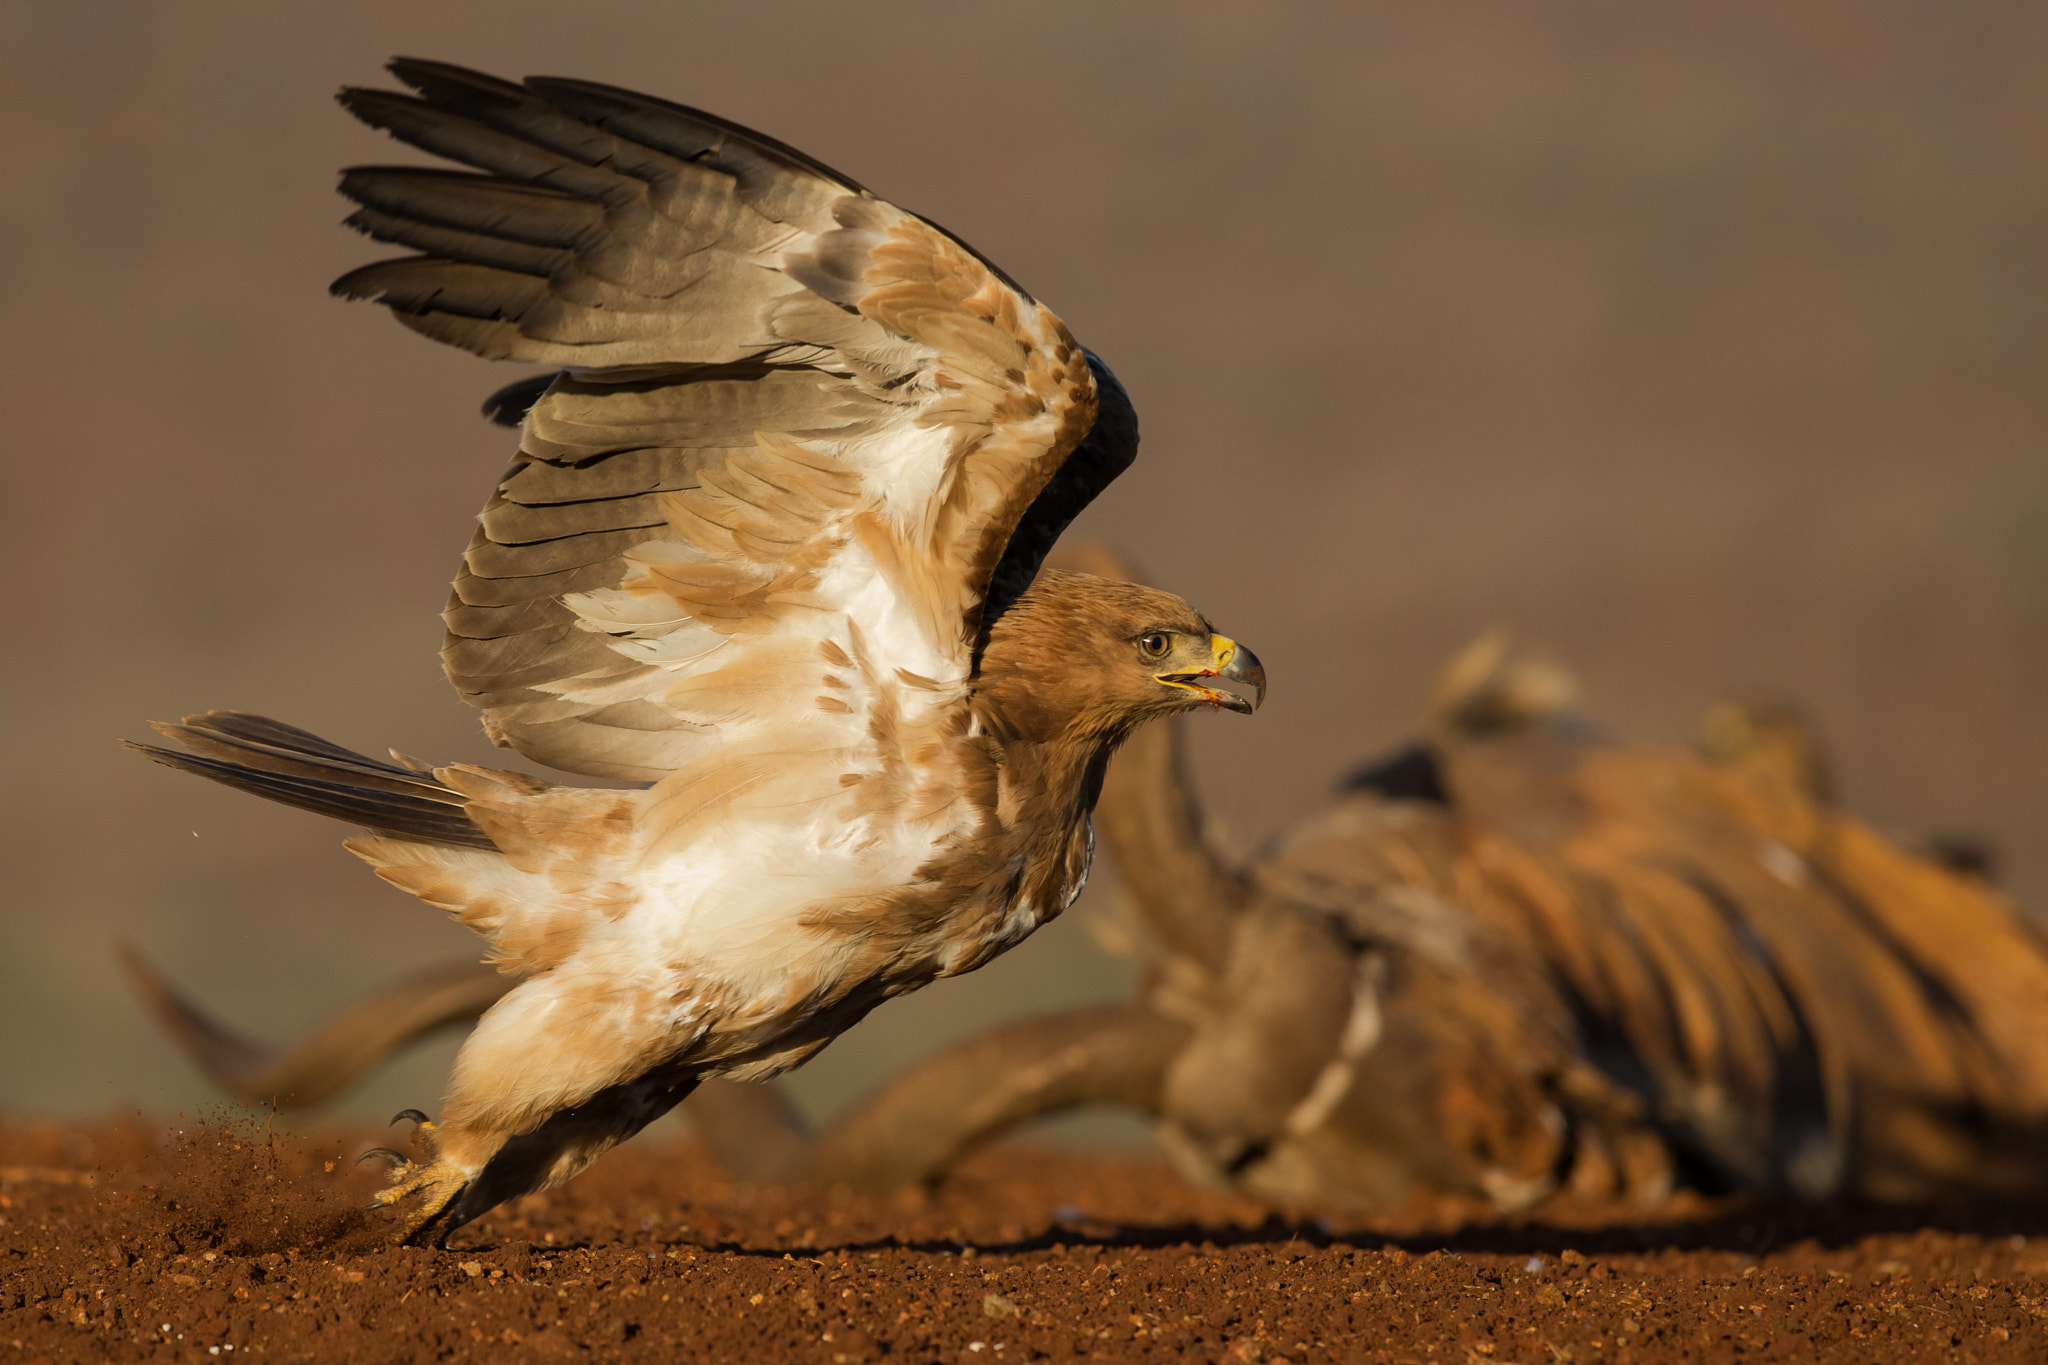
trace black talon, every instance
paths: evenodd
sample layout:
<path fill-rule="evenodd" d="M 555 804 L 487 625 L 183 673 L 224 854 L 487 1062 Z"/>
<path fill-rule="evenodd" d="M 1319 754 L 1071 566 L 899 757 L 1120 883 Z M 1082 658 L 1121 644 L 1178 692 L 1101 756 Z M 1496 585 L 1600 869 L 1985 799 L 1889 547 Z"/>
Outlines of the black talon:
<path fill-rule="evenodd" d="M 374 1157 L 388 1159 L 394 1166 L 410 1164 L 410 1159 L 393 1149 L 382 1147 L 376 1147 L 364 1151 L 356 1160 L 355 1164 L 360 1165 Z"/>
<path fill-rule="evenodd" d="M 389 1123 L 393 1125 L 402 1120 L 408 1120 L 416 1125 L 429 1122 L 428 1116 L 414 1108 L 408 1108 L 397 1113 Z"/>

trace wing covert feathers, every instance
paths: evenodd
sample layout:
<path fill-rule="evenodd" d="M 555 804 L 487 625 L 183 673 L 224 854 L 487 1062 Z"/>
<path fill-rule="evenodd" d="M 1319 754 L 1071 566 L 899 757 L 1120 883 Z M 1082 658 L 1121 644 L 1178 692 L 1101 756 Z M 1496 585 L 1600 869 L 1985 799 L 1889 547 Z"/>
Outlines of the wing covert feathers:
<path fill-rule="evenodd" d="M 883 674 L 900 669 L 956 687 L 971 677 L 983 617 L 1015 601 L 1060 530 L 1135 454 L 1136 422 L 1120 387 L 1051 314 L 965 244 L 794 149 L 699 111 L 601 85 L 543 77 L 514 84 L 446 65 L 405 59 L 390 68 L 412 93 L 346 89 L 341 102 L 364 122 L 470 169 L 358 166 L 341 179 L 359 231 L 418 253 L 365 266 L 336 281 L 335 293 L 383 302 L 411 329 L 482 355 L 556 368 L 500 391 L 485 407 L 495 420 L 522 422 L 520 459 L 485 509 L 447 608 L 446 669 L 498 742 L 570 771 L 655 780 L 732 739 L 698 720 L 706 694 L 752 674 L 747 657 L 772 636 L 849 649 L 858 630 Z M 754 717 L 763 726 L 809 723 L 809 713 Z"/>

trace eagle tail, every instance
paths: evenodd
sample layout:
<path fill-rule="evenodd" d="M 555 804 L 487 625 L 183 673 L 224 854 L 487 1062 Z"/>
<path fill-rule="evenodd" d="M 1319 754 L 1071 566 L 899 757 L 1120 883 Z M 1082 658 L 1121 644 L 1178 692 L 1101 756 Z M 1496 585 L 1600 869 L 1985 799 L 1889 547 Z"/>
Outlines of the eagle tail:
<path fill-rule="evenodd" d="M 406 841 L 493 851 L 497 846 L 465 809 L 468 797 L 434 777 L 431 769 L 394 753 L 404 766 L 371 758 L 284 723 L 244 712 L 217 710 L 186 717 L 179 723 L 155 722 L 152 728 L 181 747 L 175 749 L 128 741 L 129 746 L 155 761 L 273 800 L 359 825 L 378 834 Z"/>

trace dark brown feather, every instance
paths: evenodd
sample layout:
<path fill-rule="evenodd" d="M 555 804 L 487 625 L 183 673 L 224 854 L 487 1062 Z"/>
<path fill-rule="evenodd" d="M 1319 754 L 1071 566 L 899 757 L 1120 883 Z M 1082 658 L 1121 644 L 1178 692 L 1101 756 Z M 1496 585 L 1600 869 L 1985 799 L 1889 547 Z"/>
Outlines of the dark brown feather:
<path fill-rule="evenodd" d="M 279 802 L 357 824 L 378 833 L 447 846 L 494 849 L 492 841 L 464 812 L 465 797 L 428 776 L 344 749 L 288 725 L 245 713 L 217 711 L 185 718 L 181 724 L 155 723 L 156 730 L 185 747 L 180 751 L 130 741 L 129 746 L 157 762 Z"/>
<path fill-rule="evenodd" d="M 1031 503 L 1012 533 L 992 574 L 981 620 L 981 641 L 985 645 L 991 625 L 1032 583 L 1059 536 L 1084 509 L 1136 460 L 1139 438 L 1136 412 L 1122 384 L 1096 354 L 1084 352 L 1096 386 L 1097 414 L 1085 437 Z"/>
<path fill-rule="evenodd" d="M 544 248 L 576 248 L 590 243 L 604 228 L 603 208 L 579 196 L 524 181 L 438 168 L 365 166 L 344 171 L 339 191 L 365 208 L 399 220 L 422 223 Z"/>

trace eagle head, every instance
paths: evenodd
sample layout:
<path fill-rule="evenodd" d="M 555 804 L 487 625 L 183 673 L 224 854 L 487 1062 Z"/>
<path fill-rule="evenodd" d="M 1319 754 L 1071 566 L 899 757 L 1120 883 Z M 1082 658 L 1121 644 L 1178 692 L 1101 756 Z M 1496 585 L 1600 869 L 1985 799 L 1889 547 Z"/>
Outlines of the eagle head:
<path fill-rule="evenodd" d="M 1250 650 L 1216 631 L 1204 617 L 1176 595 L 1153 588 L 1047 568 L 991 627 L 977 674 L 978 708 L 999 728 L 1025 737 L 1119 738 L 1142 721 L 1207 705 L 1249 715 L 1263 701 L 1265 670 Z M 1229 682 L 1242 685 L 1251 695 L 1228 688 Z"/>

